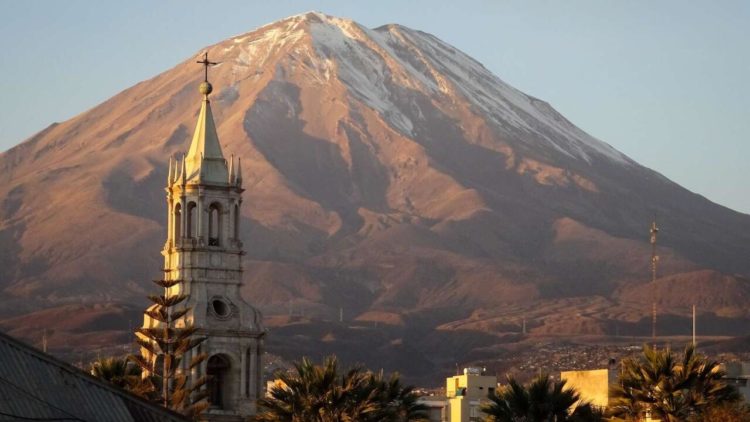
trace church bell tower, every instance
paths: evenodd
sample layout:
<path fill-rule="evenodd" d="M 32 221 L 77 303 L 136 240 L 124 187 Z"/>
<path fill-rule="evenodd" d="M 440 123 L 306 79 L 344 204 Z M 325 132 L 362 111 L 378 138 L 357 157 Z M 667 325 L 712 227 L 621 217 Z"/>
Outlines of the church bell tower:
<path fill-rule="evenodd" d="M 206 55 L 202 63 L 205 67 L 205 79 L 198 89 L 203 97 L 196 127 L 188 153 L 176 162 L 170 161 L 166 191 L 168 208 L 168 235 L 163 251 L 166 278 L 183 281 L 178 286 L 187 297 L 185 302 L 190 311 L 185 318 L 197 329 L 196 336 L 207 338 L 191 353 L 204 353 L 209 357 L 190 373 L 199 377 L 207 375 L 210 407 L 205 411 L 202 419 L 213 421 L 243 421 L 256 412 L 256 403 L 261 394 L 262 356 L 265 332 L 261 314 L 241 297 L 243 244 L 240 238 L 241 211 L 243 187 L 240 159 L 232 157 L 227 161 L 223 155 L 212 114 L 209 96 L 213 89 L 207 78 L 209 63 Z M 144 326 L 154 326 L 148 321 L 144 321 Z"/>

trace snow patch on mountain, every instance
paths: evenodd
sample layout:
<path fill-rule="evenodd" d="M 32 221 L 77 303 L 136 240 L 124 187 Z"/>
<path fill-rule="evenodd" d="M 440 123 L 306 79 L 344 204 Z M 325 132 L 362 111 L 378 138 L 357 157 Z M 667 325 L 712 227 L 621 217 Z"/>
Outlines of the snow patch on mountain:
<path fill-rule="evenodd" d="M 369 106 L 377 111 L 399 131 L 408 136 L 413 136 L 413 122 L 404 114 L 390 97 L 390 90 L 385 85 L 389 77 L 389 70 L 381 56 L 371 49 L 364 46 L 361 37 L 344 24 L 333 25 L 325 23 L 312 22 L 310 28 L 314 47 L 320 56 L 330 63 L 334 64 L 335 71 L 339 79 L 347 86 L 354 96 L 363 101 Z"/>
<path fill-rule="evenodd" d="M 441 71 L 440 73 L 449 77 L 454 86 L 460 90 L 464 97 L 501 125 L 509 123 L 518 128 L 534 134 L 540 134 L 537 125 L 541 123 L 563 136 L 553 138 L 541 133 L 553 146 L 564 153 L 590 161 L 589 152 L 592 150 L 617 162 L 628 163 L 629 159 L 611 146 L 592 137 L 570 123 L 545 102 L 531 97 L 512 87 L 493 74 L 480 63 L 464 53 L 431 35 L 400 26 L 391 25 L 379 28 L 380 33 L 387 34 L 394 43 L 399 38 L 405 38 L 416 46 L 432 64 Z"/>
<path fill-rule="evenodd" d="M 457 49 L 429 34 L 397 25 L 388 25 L 373 29 L 363 27 L 352 20 L 333 17 L 317 12 L 307 12 L 264 26 L 250 33 L 236 37 L 231 41 L 242 49 L 234 61 L 238 71 L 252 67 L 262 68 L 273 54 L 291 43 L 296 43 L 292 51 L 303 57 L 320 82 L 328 82 L 332 74 L 347 86 L 351 95 L 376 111 L 395 129 L 410 137 L 414 136 L 414 110 L 419 108 L 412 104 L 404 104 L 403 98 L 396 99 L 391 84 L 397 84 L 407 89 L 421 91 L 428 95 L 460 96 L 470 103 L 478 112 L 501 130 L 509 129 L 522 135 L 518 137 L 521 142 L 531 143 L 543 148 L 552 147 L 564 155 L 591 163 L 594 156 L 603 157 L 622 164 L 633 164 L 630 159 L 609 145 L 589 135 L 571 123 L 545 102 L 529 96 L 505 83 L 474 59 Z M 306 33 L 310 35 L 313 51 L 304 51 L 303 43 L 297 43 L 305 37 Z"/>

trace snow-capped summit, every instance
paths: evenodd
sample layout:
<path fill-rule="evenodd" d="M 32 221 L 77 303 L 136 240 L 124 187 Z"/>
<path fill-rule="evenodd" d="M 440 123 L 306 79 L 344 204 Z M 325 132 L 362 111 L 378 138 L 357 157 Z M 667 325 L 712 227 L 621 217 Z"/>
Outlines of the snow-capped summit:
<path fill-rule="evenodd" d="M 544 148 L 552 147 L 568 156 L 589 161 L 593 157 L 603 157 L 624 163 L 631 163 L 629 159 L 607 144 L 590 136 L 565 119 L 547 103 L 526 95 L 505 83 L 478 62 L 450 45 L 429 34 L 393 24 L 370 30 L 351 20 L 330 16 L 314 11 L 287 18 L 234 38 L 223 52 L 234 55 L 233 63 L 239 73 L 248 67 L 263 67 L 276 51 L 289 49 L 297 59 L 304 57 L 309 68 L 308 77 L 325 82 L 333 76 L 346 85 L 351 95 L 382 114 L 392 126 L 408 136 L 414 135 L 413 106 L 393 96 L 393 89 L 418 91 L 436 100 L 462 101 L 470 104 L 476 114 L 483 116 L 500 132 L 533 146 Z"/>

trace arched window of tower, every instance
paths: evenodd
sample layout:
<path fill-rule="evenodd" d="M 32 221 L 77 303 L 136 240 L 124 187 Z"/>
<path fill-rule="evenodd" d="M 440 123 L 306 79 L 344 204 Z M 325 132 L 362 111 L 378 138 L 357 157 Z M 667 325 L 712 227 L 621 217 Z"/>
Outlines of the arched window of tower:
<path fill-rule="evenodd" d="M 218 354 L 210 357 L 207 363 L 208 387 L 208 396 L 211 407 L 221 409 L 226 409 L 228 405 L 226 398 L 229 392 L 228 379 L 230 367 L 230 361 L 226 356 Z"/>
<path fill-rule="evenodd" d="M 212 203 L 209 208 L 209 246 L 220 246 L 221 230 L 221 206 L 217 203 Z"/>
<path fill-rule="evenodd" d="M 187 206 L 187 212 L 186 216 L 187 220 L 187 238 L 193 238 L 197 236 L 197 229 L 196 206 L 195 202 L 189 202 Z"/>
<path fill-rule="evenodd" d="M 181 236 L 181 226 L 182 222 L 181 213 L 181 203 L 176 203 L 174 210 L 174 218 L 173 237 L 175 241 L 179 240 Z"/>

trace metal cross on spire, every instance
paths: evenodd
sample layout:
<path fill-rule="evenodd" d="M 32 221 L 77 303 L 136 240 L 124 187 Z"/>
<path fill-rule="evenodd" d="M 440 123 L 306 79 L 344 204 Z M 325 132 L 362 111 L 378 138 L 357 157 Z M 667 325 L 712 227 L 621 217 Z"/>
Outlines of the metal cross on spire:
<path fill-rule="evenodd" d="M 208 74 L 208 70 L 209 66 L 213 66 L 218 64 L 221 62 L 212 62 L 208 60 L 208 54 L 207 50 L 204 54 L 204 59 L 196 62 L 204 65 L 204 82 L 208 82 L 207 76 Z"/>

